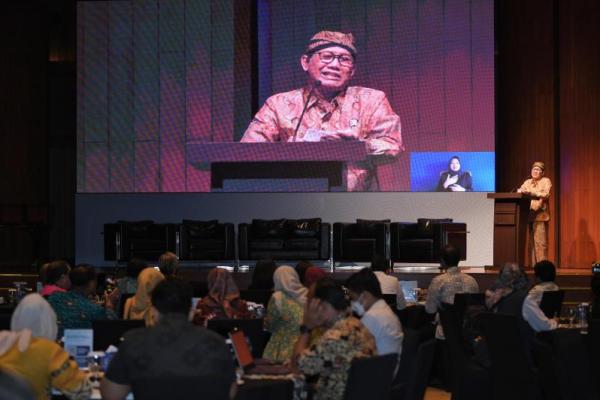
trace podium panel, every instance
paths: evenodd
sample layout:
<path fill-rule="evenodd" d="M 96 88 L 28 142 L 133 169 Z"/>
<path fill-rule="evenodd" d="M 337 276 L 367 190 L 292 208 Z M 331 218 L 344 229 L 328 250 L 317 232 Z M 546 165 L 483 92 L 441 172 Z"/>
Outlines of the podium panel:
<path fill-rule="evenodd" d="M 493 262 L 495 266 L 499 266 L 506 262 L 516 262 L 520 265 L 525 266 L 529 261 L 525 254 L 527 246 L 526 245 L 527 229 L 530 201 L 530 197 L 519 193 L 489 193 L 487 197 L 495 200 L 494 209 L 494 239 Z"/>

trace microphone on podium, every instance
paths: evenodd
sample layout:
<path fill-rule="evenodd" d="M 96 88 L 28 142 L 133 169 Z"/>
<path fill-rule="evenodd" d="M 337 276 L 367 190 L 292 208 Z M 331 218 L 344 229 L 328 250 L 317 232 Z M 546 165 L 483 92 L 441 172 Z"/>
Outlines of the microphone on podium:
<path fill-rule="evenodd" d="M 315 80 L 314 84 L 309 92 L 307 99 L 305 103 L 301 114 L 296 127 L 293 135 L 292 142 L 295 142 L 298 130 L 311 98 L 314 90 L 322 85 L 320 80 Z"/>

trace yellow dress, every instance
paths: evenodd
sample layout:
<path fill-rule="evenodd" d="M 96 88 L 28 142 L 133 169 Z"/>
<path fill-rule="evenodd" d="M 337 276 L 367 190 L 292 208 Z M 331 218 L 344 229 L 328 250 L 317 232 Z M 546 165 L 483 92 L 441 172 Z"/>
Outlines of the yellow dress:
<path fill-rule="evenodd" d="M 79 370 L 77 364 L 69 358 L 69 354 L 56 343 L 44 338 L 32 338 L 26 351 L 20 352 L 16 343 L 6 352 L 0 356 L 0 368 L 23 378 L 31 385 L 38 400 L 50 400 L 52 388 L 59 390 L 70 399 L 88 399 L 91 393 L 91 385 L 85 373 Z"/>
<path fill-rule="evenodd" d="M 299 335 L 299 328 L 303 319 L 304 307 L 298 302 L 283 292 L 275 292 L 269 302 L 267 309 L 267 314 L 265 320 L 265 329 L 271 332 L 271 336 L 263 354 L 263 358 L 278 362 L 285 362 L 290 360 L 292 356 L 295 343 Z"/>

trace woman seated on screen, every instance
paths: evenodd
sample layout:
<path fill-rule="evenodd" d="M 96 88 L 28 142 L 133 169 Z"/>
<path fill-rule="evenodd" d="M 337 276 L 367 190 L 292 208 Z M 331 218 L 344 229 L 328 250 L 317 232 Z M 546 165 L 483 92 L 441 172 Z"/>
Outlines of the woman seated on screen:
<path fill-rule="evenodd" d="M 208 274 L 207 280 L 208 288 L 208 295 L 201 299 L 197 304 L 194 314 L 193 320 L 194 324 L 206 326 L 207 321 L 211 319 L 247 319 L 254 318 L 254 314 L 250 311 L 246 302 L 240 298 L 240 292 L 230 272 L 221 268 L 214 268 Z"/>
<path fill-rule="evenodd" d="M 24 379 L 31 387 L 35 393 L 37 399 L 50 399 L 53 388 L 58 390 L 69 399 L 88 399 L 92 390 L 88 375 L 80 371 L 76 363 L 62 347 L 55 342 L 58 330 L 55 313 L 47 301 L 38 294 L 29 294 L 22 299 L 12 315 L 10 331 L 0 331 L 0 365 L 2 369 Z"/>
<path fill-rule="evenodd" d="M 436 191 L 461 192 L 468 191 L 472 191 L 472 177 L 470 172 L 461 170 L 460 158 L 457 156 L 453 156 L 448 163 L 448 170 L 441 173 L 439 181 L 437 186 Z"/>

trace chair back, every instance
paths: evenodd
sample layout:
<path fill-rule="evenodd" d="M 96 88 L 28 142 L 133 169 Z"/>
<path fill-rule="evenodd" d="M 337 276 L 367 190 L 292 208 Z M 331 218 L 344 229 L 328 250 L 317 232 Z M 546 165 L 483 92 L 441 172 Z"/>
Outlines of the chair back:
<path fill-rule="evenodd" d="M 462 314 L 460 309 L 455 304 L 442 303 L 439 312 L 440 319 L 442 326 L 445 338 L 444 344 L 446 349 L 448 361 L 445 367 L 446 372 L 450 381 L 450 389 L 455 397 L 460 390 L 462 380 L 467 363 L 468 358 L 465 352 L 462 329 Z"/>
<path fill-rule="evenodd" d="M 267 335 L 263 328 L 263 318 L 258 319 L 210 319 L 207 323 L 207 328 L 219 334 L 225 338 L 228 338 L 229 333 L 238 330 L 243 331 L 245 335 L 250 341 L 252 348 L 252 355 L 256 358 L 260 358 L 266 344 Z"/>
<path fill-rule="evenodd" d="M 397 304 L 397 295 L 395 294 L 383 294 L 382 296 L 384 300 L 392 309 L 392 310 L 396 308 Z"/>
<path fill-rule="evenodd" d="M 10 314 L 0 313 L 0 331 L 5 330 L 10 330 L 10 327 L 12 314 Z"/>
<path fill-rule="evenodd" d="M 413 370 L 407 385 L 406 394 L 403 400 L 423 400 L 425 396 L 425 392 L 428 385 L 429 378 L 433 362 L 435 346 L 435 339 L 431 339 L 420 344 L 417 353 Z"/>
<path fill-rule="evenodd" d="M 491 364 L 492 387 L 494 400 L 505 399 L 528 399 L 536 397 L 537 389 L 537 382 L 536 375 L 532 368 L 523 346 L 518 320 L 515 316 L 497 313 L 482 313 L 478 318 L 486 342 Z"/>
<path fill-rule="evenodd" d="M 389 400 L 390 391 L 394 373 L 398 357 L 397 353 L 390 354 L 365 358 L 358 358 L 353 360 L 349 371 L 345 389 L 344 400 L 362 400 L 366 399 L 373 400 Z"/>
<path fill-rule="evenodd" d="M 559 290 L 557 291 L 545 291 L 542 296 L 540 304 L 540 308 L 544 313 L 547 318 L 553 318 L 559 316 L 561 311 L 563 301 L 565 293 L 565 290 Z"/>
<path fill-rule="evenodd" d="M 104 351 L 111 345 L 117 346 L 119 345 L 124 334 L 130 330 L 144 327 L 144 320 L 93 320 L 92 322 L 94 350 Z"/>
<path fill-rule="evenodd" d="M 253 289 L 249 289 L 240 291 L 240 298 L 247 301 L 264 305 L 266 308 L 273 293 L 273 290 Z"/>
<path fill-rule="evenodd" d="M 600 360 L 600 319 L 592 318 L 589 322 L 590 346 L 591 354 L 590 359 L 592 360 L 591 367 L 590 376 L 594 377 L 598 377 L 600 373 L 600 365 L 597 360 Z M 600 379 L 594 379 L 595 389 L 598 394 L 600 394 Z"/>

